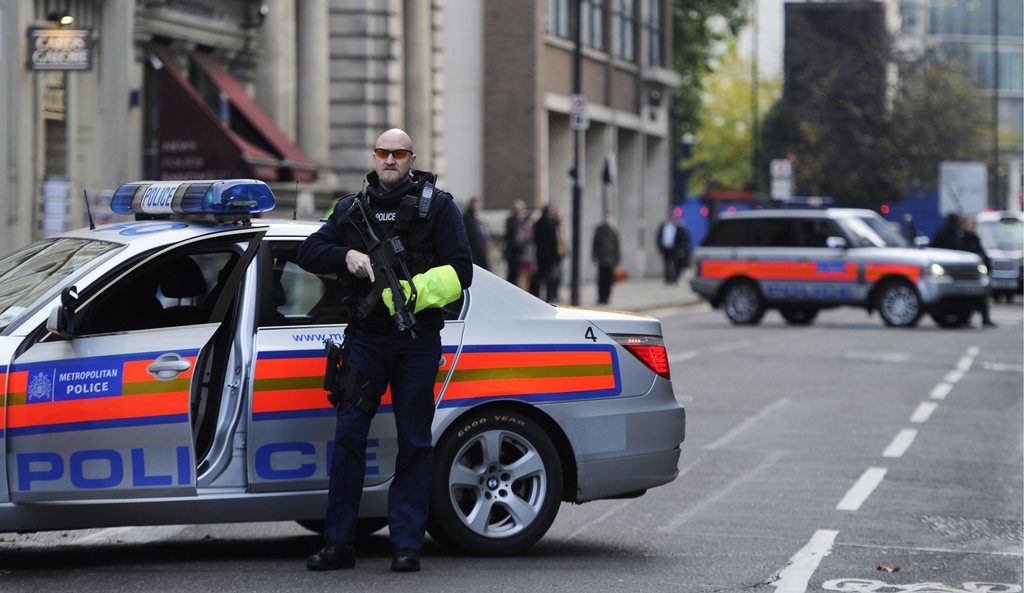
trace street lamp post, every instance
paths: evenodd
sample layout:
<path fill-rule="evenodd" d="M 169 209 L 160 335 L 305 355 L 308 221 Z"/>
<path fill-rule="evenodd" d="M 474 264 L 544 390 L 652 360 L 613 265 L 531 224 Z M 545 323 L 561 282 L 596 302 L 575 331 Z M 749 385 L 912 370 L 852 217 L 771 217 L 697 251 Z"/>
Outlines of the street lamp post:
<path fill-rule="evenodd" d="M 581 211 L 581 190 L 579 177 L 580 155 L 580 140 L 581 130 L 573 130 L 574 139 L 573 158 L 573 165 L 571 170 L 572 182 L 572 240 L 571 287 L 570 304 L 575 307 L 580 305 L 580 243 Z M 576 98 L 582 93 L 581 84 L 582 0 L 575 0 L 575 44 L 573 58 L 573 93 Z"/>

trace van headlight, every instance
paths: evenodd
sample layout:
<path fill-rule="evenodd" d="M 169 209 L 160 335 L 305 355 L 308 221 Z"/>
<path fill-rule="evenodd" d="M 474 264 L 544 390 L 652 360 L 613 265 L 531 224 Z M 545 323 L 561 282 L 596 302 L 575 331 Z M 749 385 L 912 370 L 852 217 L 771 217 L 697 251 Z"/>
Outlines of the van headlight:
<path fill-rule="evenodd" d="M 937 263 L 932 263 L 929 269 L 930 274 L 937 277 L 944 276 L 946 272 L 943 266 Z"/>
<path fill-rule="evenodd" d="M 986 275 L 988 274 L 988 270 L 987 266 L 983 263 L 978 265 L 978 272 L 982 275 Z"/>

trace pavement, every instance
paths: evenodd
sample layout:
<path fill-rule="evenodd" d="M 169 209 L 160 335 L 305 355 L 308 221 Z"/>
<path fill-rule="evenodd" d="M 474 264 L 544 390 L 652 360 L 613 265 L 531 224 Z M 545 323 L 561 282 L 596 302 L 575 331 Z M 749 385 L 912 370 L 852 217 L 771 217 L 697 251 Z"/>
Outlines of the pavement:
<path fill-rule="evenodd" d="M 703 301 L 690 287 L 691 272 L 681 276 L 676 285 L 667 285 L 661 277 L 631 278 L 613 285 L 610 302 L 604 305 L 597 305 L 597 290 L 596 281 L 580 282 L 580 306 L 639 312 L 646 312 L 658 309 L 694 305 Z M 561 298 L 559 305 L 570 305 L 571 289 L 566 281 L 560 289 Z"/>

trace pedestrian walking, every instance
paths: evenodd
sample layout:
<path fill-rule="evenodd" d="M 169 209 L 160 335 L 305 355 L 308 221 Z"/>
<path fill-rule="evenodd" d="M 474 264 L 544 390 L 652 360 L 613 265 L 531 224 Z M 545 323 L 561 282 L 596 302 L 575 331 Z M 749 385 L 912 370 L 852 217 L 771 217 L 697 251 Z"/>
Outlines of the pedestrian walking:
<path fill-rule="evenodd" d="M 936 233 L 931 242 L 931 247 L 959 250 L 963 250 L 963 246 L 964 232 L 960 216 L 956 213 L 949 213 L 945 224 Z"/>
<path fill-rule="evenodd" d="M 666 285 L 676 285 L 680 276 L 688 265 L 691 247 L 691 239 L 681 220 L 675 216 L 671 208 L 665 219 L 659 225 L 656 238 L 658 247 L 663 260 L 663 275 Z"/>
<path fill-rule="evenodd" d="M 598 288 L 598 304 L 607 304 L 610 300 L 612 285 L 614 281 L 614 272 L 621 259 L 619 236 L 613 225 L 613 218 L 611 213 L 605 213 L 601 224 L 595 229 L 592 246 L 592 257 L 598 268 L 597 284 Z"/>
<path fill-rule="evenodd" d="M 336 394 L 336 429 L 330 476 L 323 548 L 306 559 L 310 570 L 350 569 L 355 565 L 354 541 L 366 467 L 367 437 L 372 416 L 386 388 L 390 385 L 398 448 L 395 470 L 388 493 L 388 523 L 393 553 L 391 571 L 408 572 L 420 570 L 419 552 L 424 540 L 433 470 L 432 421 L 434 410 L 434 388 L 441 351 L 442 307 L 459 299 L 472 280 L 472 256 L 464 224 L 451 195 L 435 187 L 436 177 L 431 172 L 411 170 L 415 159 L 412 141 L 404 131 L 392 128 L 379 136 L 372 152 L 373 170 L 367 176 L 365 190 L 341 199 L 326 222 L 300 246 L 297 261 L 304 269 L 317 274 L 336 274 L 352 288 L 346 303 L 353 312 L 342 348 L 343 368 L 348 368 L 353 380 L 347 390 Z M 396 300 L 412 296 L 392 295 L 390 288 L 378 289 L 375 285 L 375 271 L 368 256 L 367 227 L 387 242 L 392 238 L 401 239 L 416 297 L 405 304 L 414 314 L 415 332 L 399 330 L 392 318 Z M 354 215 L 357 198 L 368 214 L 362 217 Z M 373 304 L 369 312 L 360 317 L 363 303 Z"/>
<path fill-rule="evenodd" d="M 968 217 L 963 222 L 963 231 L 961 241 L 961 250 L 968 251 L 974 253 L 980 256 L 987 269 L 989 274 L 991 274 L 991 260 L 985 251 L 983 247 L 980 239 L 976 232 L 976 220 L 972 217 Z M 978 310 L 982 318 L 982 327 L 996 327 L 996 325 L 991 319 L 987 293 L 979 298 L 978 306 Z"/>
<path fill-rule="evenodd" d="M 480 201 L 476 196 L 469 200 L 463 216 L 463 220 L 470 246 L 474 263 L 484 269 L 489 270 L 488 255 L 490 240 L 490 234 L 483 222 L 479 219 Z"/>
<path fill-rule="evenodd" d="M 558 292 L 561 281 L 562 269 L 561 263 L 565 253 L 565 248 L 561 230 L 561 221 L 558 210 L 553 205 L 549 204 L 543 207 L 541 215 L 533 226 L 533 238 L 535 250 L 536 266 L 535 280 L 536 290 L 530 290 L 538 297 L 543 290 L 545 300 L 550 303 L 558 302 Z"/>
<path fill-rule="evenodd" d="M 505 224 L 505 247 L 504 254 L 507 266 L 507 281 L 525 290 L 529 289 L 530 278 L 533 273 L 531 227 L 529 217 L 529 213 L 524 202 L 516 200 Z"/>

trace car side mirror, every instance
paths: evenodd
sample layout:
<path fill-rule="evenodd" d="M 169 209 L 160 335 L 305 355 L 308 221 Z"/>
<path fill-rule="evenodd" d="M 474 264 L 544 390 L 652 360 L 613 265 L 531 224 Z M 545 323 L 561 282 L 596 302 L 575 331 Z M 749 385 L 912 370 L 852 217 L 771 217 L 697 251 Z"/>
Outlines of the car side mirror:
<path fill-rule="evenodd" d="M 930 239 L 926 236 L 922 235 L 914 236 L 913 243 L 914 247 L 923 248 L 930 246 Z"/>
<path fill-rule="evenodd" d="M 78 292 L 76 286 L 68 286 L 63 289 L 61 293 L 60 304 L 55 306 L 51 312 L 46 325 L 48 331 L 66 339 L 74 336 L 74 313 L 78 303 Z"/>
<path fill-rule="evenodd" d="M 847 241 L 845 238 L 837 236 L 830 236 L 826 238 L 826 245 L 828 248 L 839 249 L 845 249 L 847 246 Z"/>

